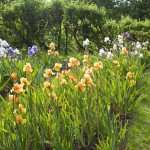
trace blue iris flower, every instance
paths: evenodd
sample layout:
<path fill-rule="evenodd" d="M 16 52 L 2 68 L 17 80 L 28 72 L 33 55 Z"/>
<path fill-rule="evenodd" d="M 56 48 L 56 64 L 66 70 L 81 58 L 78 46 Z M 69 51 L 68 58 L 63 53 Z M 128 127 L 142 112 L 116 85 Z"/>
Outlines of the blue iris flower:
<path fill-rule="evenodd" d="M 129 33 L 127 31 L 126 33 L 125 31 L 124 36 L 129 37 L 130 37 Z"/>
<path fill-rule="evenodd" d="M 8 52 L 11 57 L 14 53 L 15 53 L 12 47 L 9 47 Z"/>
<path fill-rule="evenodd" d="M 28 51 L 28 54 L 31 58 L 35 53 L 36 52 L 32 49 Z"/>
<path fill-rule="evenodd" d="M 37 46 L 33 45 L 32 47 L 28 47 L 28 54 L 31 58 L 36 52 L 38 52 Z"/>
<path fill-rule="evenodd" d="M 37 46 L 33 45 L 32 48 L 36 53 L 38 50 Z"/>

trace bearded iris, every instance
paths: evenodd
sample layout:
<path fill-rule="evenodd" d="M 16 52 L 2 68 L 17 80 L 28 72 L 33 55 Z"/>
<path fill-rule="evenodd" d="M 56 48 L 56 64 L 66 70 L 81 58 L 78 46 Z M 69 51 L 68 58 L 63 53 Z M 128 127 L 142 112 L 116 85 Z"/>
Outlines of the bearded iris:
<path fill-rule="evenodd" d="M 8 52 L 10 55 L 11 56 L 13 56 L 14 52 L 15 53 L 12 47 L 9 47 Z"/>
<path fill-rule="evenodd" d="M 28 48 L 28 54 L 31 58 L 37 51 L 38 53 L 38 49 L 37 46 L 33 45 L 35 46 L 29 47 Z"/>
<path fill-rule="evenodd" d="M 6 51 L 4 47 L 0 47 L 0 57 L 6 57 Z"/>
<path fill-rule="evenodd" d="M 0 46 L 7 47 L 9 47 L 9 43 L 8 45 L 7 41 L 0 39 Z"/>
<path fill-rule="evenodd" d="M 104 42 L 106 42 L 110 41 L 109 37 L 105 37 Z"/>
<path fill-rule="evenodd" d="M 124 32 L 124 36 L 126 37 L 130 37 L 129 33 L 128 32 Z"/>
<path fill-rule="evenodd" d="M 88 46 L 90 42 L 88 38 L 87 37 L 85 41 L 83 41 L 83 46 Z"/>
<path fill-rule="evenodd" d="M 15 57 L 15 52 L 12 47 L 9 47 L 8 50 L 9 55 L 11 58 L 12 59 L 16 58 Z"/>
<path fill-rule="evenodd" d="M 6 57 L 6 52 L 7 52 L 6 48 L 10 46 L 9 45 L 5 40 L 0 39 L 0 57 Z"/>

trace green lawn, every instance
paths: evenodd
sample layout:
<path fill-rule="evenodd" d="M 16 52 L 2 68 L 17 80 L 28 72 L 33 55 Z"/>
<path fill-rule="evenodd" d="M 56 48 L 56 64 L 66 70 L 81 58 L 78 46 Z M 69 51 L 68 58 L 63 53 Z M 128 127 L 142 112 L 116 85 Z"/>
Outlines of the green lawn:
<path fill-rule="evenodd" d="M 135 106 L 135 111 L 131 120 L 129 120 L 129 124 L 127 138 L 127 144 L 128 142 L 127 149 L 130 150 L 150 150 L 150 75 L 147 75 L 146 80 L 147 78 L 146 84 L 147 82 L 147 85 L 145 89 L 142 91 L 145 92 L 147 94 L 147 98 L 146 98 Z M 150 74 L 150 71 L 149 72 Z"/>

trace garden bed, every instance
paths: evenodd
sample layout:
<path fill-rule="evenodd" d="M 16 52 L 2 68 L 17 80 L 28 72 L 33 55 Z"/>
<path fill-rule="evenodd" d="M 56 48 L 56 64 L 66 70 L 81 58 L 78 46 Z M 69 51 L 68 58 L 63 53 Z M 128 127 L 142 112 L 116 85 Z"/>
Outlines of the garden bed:
<path fill-rule="evenodd" d="M 7 57 L 9 59 L 2 58 L 0 65 L 2 74 L 1 75 L 1 89 L 2 93 L 1 97 L 1 105 L 2 111 L 0 115 L 1 119 L 0 128 L 0 149 L 48 149 L 58 149 L 79 150 L 90 149 L 125 149 L 125 139 L 127 128 L 127 120 L 131 118 L 133 107 L 145 97 L 145 94 L 140 91 L 144 88 L 143 74 L 146 66 L 143 62 L 143 56 L 146 60 L 148 56 L 146 49 L 142 49 L 142 44 L 139 49 L 139 43 L 135 43 L 138 45 L 137 47 L 128 42 L 133 49 L 128 50 L 128 47 L 123 47 L 119 42 L 120 39 L 126 43 L 125 36 L 118 35 L 118 43 L 114 43 L 117 47 L 113 47 L 109 51 L 102 49 L 95 56 L 89 53 L 88 46 L 91 42 L 87 39 L 82 43 L 85 48 L 85 54 L 80 56 L 79 58 L 72 57 L 66 60 L 66 58 L 61 58 L 55 48 L 55 44 L 51 42 L 50 47 L 47 53 L 43 52 L 38 52 L 36 45 L 28 49 L 28 57 L 26 57 L 22 60 L 18 59 L 18 56 L 13 49 L 8 48 Z M 109 37 L 105 38 L 105 42 L 109 42 Z M 6 91 L 6 87 L 11 90 Z"/>

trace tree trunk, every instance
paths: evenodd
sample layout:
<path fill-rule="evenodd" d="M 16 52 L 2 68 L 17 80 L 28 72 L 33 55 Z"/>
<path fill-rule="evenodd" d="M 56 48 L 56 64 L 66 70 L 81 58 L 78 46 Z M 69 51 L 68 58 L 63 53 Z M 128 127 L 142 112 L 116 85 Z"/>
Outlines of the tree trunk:
<path fill-rule="evenodd" d="M 61 46 L 61 23 L 58 28 L 59 28 L 58 31 L 58 44 L 57 51 L 60 52 Z"/>
<path fill-rule="evenodd" d="M 73 35 L 76 43 L 78 47 L 80 53 L 82 50 L 84 50 L 84 48 L 80 43 L 77 38 L 77 31 L 78 30 L 74 29 Z"/>
<path fill-rule="evenodd" d="M 32 46 L 32 36 L 31 31 L 28 27 L 27 31 L 26 42 L 27 48 Z"/>
<path fill-rule="evenodd" d="M 68 26 L 66 24 L 65 29 L 65 34 L 66 38 L 65 45 L 65 55 L 68 55 Z"/>

